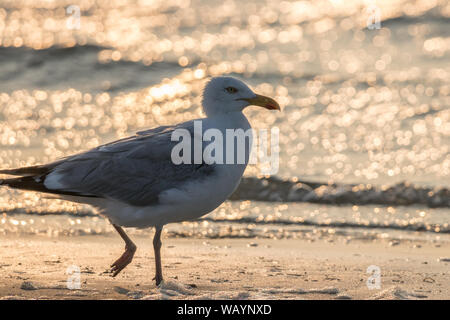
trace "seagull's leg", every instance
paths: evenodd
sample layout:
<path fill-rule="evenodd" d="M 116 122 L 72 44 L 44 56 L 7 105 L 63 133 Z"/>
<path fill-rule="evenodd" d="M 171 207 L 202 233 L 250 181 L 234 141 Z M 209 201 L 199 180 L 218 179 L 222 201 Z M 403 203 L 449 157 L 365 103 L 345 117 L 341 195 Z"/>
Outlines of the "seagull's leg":
<path fill-rule="evenodd" d="M 156 280 L 156 284 L 157 286 L 161 283 L 163 279 L 162 272 L 161 260 L 160 251 L 161 245 L 162 245 L 160 237 L 161 237 L 162 227 L 156 227 L 155 229 L 155 233 L 154 237 L 153 242 L 155 257 L 155 266 L 156 264 L 155 276 L 154 280 Z"/>
<path fill-rule="evenodd" d="M 112 224 L 113 226 L 117 231 L 121 237 L 125 242 L 125 251 L 121 256 L 121 257 L 114 262 L 111 266 L 111 267 L 110 271 L 114 274 L 111 275 L 114 277 L 118 275 L 132 260 L 135 252 L 136 250 L 136 246 L 132 241 L 126 234 L 124 230 L 119 226 L 114 224 Z"/>

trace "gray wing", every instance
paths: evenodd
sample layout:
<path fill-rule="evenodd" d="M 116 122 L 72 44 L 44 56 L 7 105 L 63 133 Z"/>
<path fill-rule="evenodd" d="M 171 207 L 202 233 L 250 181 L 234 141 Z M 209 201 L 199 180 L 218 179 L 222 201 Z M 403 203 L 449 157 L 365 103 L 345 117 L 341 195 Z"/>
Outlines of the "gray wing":
<path fill-rule="evenodd" d="M 171 141 L 171 134 L 177 128 L 183 128 L 189 130 L 193 138 L 193 129 L 192 122 L 187 122 L 175 127 L 162 127 L 138 133 L 134 136 L 103 145 L 89 151 L 66 158 L 47 165 L 0 171 L 2 173 L 24 175 L 20 178 L 2 180 L 4 184 L 18 188 L 46 192 L 88 197 L 97 197 L 114 199 L 134 205 L 143 206 L 157 203 L 159 194 L 165 190 L 175 188 L 189 180 L 202 179 L 214 172 L 214 165 L 203 164 L 186 164 L 174 165 L 171 159 L 171 153 L 173 146 L 179 142 Z"/>

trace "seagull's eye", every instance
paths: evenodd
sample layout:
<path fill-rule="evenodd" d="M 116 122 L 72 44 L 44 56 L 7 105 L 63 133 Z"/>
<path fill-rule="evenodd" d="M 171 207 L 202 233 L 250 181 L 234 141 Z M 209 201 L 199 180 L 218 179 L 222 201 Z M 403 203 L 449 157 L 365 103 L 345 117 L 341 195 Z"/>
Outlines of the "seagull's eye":
<path fill-rule="evenodd" d="M 226 90 L 227 92 L 233 94 L 237 92 L 238 90 L 236 88 L 232 87 L 227 87 Z"/>

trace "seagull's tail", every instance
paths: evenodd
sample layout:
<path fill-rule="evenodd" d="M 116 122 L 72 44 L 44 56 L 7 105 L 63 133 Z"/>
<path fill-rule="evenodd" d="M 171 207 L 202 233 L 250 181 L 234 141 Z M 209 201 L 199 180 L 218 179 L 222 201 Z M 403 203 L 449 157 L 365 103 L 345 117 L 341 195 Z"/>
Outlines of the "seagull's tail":
<path fill-rule="evenodd" d="M 0 174 L 3 174 L 17 176 L 21 177 L 14 178 L 0 179 L 0 185 L 4 185 L 13 188 L 28 190 L 39 191 L 44 191 L 43 185 L 41 179 L 40 180 L 41 175 L 46 173 L 49 170 L 43 166 L 31 166 L 27 167 L 24 167 L 12 169 L 0 169 Z"/>
<path fill-rule="evenodd" d="M 39 191 L 43 192 L 47 189 L 40 182 L 37 177 L 29 176 L 21 176 L 23 177 L 4 179 L 0 179 L 0 185 L 2 185 L 17 189 L 30 190 L 35 191 Z"/>
<path fill-rule="evenodd" d="M 43 166 L 35 166 L 25 167 L 14 169 L 0 169 L 0 174 L 20 176 L 15 178 L 0 179 L 0 186 L 4 185 L 12 188 L 32 191 L 55 194 L 62 195 L 76 196 L 81 197 L 97 197 L 96 195 L 90 194 L 86 194 L 72 191 L 52 189 L 48 189 L 44 182 L 47 174 L 51 171 L 51 166 L 41 165 Z"/>
<path fill-rule="evenodd" d="M 0 174 L 12 175 L 19 176 L 25 176 L 41 174 L 45 173 L 49 170 L 45 166 L 39 165 L 35 166 L 31 166 L 12 169 L 0 169 Z"/>

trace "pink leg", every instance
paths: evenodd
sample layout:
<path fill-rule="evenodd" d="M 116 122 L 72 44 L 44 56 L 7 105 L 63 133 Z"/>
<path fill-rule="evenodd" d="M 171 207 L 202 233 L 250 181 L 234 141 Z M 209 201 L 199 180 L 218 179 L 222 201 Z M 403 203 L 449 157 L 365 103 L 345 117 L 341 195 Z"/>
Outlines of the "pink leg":
<path fill-rule="evenodd" d="M 137 247 L 127 235 L 121 227 L 114 224 L 113 225 L 113 226 L 117 231 L 121 237 L 125 242 L 125 251 L 111 266 L 110 272 L 113 272 L 112 277 L 114 277 L 118 275 L 126 266 L 132 262 L 133 258 L 135 252 Z"/>

